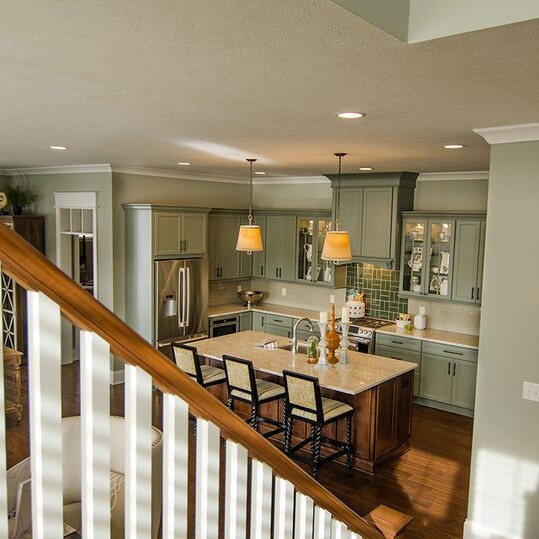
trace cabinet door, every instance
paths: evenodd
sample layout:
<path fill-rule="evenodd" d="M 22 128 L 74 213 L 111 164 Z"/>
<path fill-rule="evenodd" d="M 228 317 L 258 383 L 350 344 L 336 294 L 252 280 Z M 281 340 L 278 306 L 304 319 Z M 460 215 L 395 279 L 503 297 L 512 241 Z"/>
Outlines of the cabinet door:
<path fill-rule="evenodd" d="M 240 217 L 236 215 L 219 215 L 219 227 L 218 236 L 219 240 L 218 251 L 218 256 L 220 271 L 220 278 L 224 279 L 239 278 L 239 252 L 235 249 L 237 241 L 240 222 Z"/>
<path fill-rule="evenodd" d="M 345 230 L 349 232 L 352 256 L 355 257 L 361 257 L 362 251 L 362 225 L 363 221 L 362 217 L 363 203 L 363 188 L 352 188 L 350 189 L 341 189 L 340 206 L 340 229 Z"/>
<path fill-rule="evenodd" d="M 265 268 L 265 260 L 267 248 L 266 241 L 266 217 L 263 216 L 261 217 L 255 215 L 254 223 L 260 226 L 261 233 L 264 250 L 259 252 L 254 252 L 252 256 L 252 277 L 266 277 Z"/>
<path fill-rule="evenodd" d="M 264 332 L 265 330 L 265 315 L 262 314 L 257 312 L 253 312 L 252 326 L 254 331 L 259 331 Z"/>
<path fill-rule="evenodd" d="M 281 259 L 279 277 L 284 280 L 293 281 L 295 272 L 295 250 L 296 244 L 295 240 L 296 222 L 296 218 L 292 216 L 281 217 Z"/>
<path fill-rule="evenodd" d="M 452 291 L 452 300 L 470 303 L 477 303 L 478 285 L 480 246 L 482 237 L 481 233 L 482 221 L 474 220 L 476 221 L 458 221 L 456 225 L 455 256 Z"/>
<path fill-rule="evenodd" d="M 473 362 L 454 360 L 452 373 L 453 377 L 451 404 L 472 410 L 474 409 L 477 371 L 477 364 Z"/>
<path fill-rule="evenodd" d="M 219 252 L 218 248 L 219 242 L 219 221 L 218 216 L 210 215 L 208 219 L 208 248 L 209 270 L 209 280 L 215 280 L 219 278 Z"/>
<path fill-rule="evenodd" d="M 248 312 L 246 313 L 241 313 L 239 319 L 240 317 L 239 324 L 240 325 L 239 330 L 240 332 L 245 331 L 251 330 L 252 326 L 253 319 L 252 314 L 254 313 Z"/>
<path fill-rule="evenodd" d="M 279 278 L 279 273 L 281 257 L 281 217 L 277 216 L 268 216 L 266 219 L 266 228 L 265 261 L 266 264 L 265 277 L 272 279 L 276 279 Z"/>
<path fill-rule="evenodd" d="M 425 254 L 426 250 L 428 221 L 425 219 L 403 219 L 403 234 L 402 241 L 401 262 L 400 291 L 402 295 L 411 296 L 423 296 L 428 285 L 426 282 L 426 269 Z"/>
<path fill-rule="evenodd" d="M 183 240 L 182 250 L 182 254 L 189 255 L 205 254 L 207 250 L 207 214 L 191 213 L 188 212 L 181 214 L 181 240 Z"/>
<path fill-rule="evenodd" d="M 298 217 L 297 221 L 296 232 L 297 249 L 296 250 L 297 261 L 296 268 L 296 280 L 306 282 L 312 282 L 317 280 L 318 274 L 316 271 L 317 262 L 316 251 L 316 221 L 314 217 Z"/>
<path fill-rule="evenodd" d="M 365 187 L 363 190 L 363 217 L 361 241 L 361 255 L 365 258 L 390 258 L 395 255 L 391 251 L 392 242 L 393 200 L 393 187 Z"/>
<path fill-rule="evenodd" d="M 281 336 L 289 338 L 291 338 L 291 330 L 283 326 L 276 325 L 267 323 L 265 329 L 266 333 L 269 333 L 274 335 Z"/>
<path fill-rule="evenodd" d="M 453 255 L 453 247 L 455 227 L 455 220 L 429 220 L 428 229 L 428 236 L 427 253 L 424 253 L 424 262 L 427 271 L 424 291 L 429 297 L 441 300 L 450 300 L 452 289 Z"/>
<path fill-rule="evenodd" d="M 429 399 L 450 404 L 451 398 L 452 368 L 452 361 L 432 355 L 423 354 L 421 360 L 420 396 Z"/>
<path fill-rule="evenodd" d="M 154 254 L 157 256 L 164 256 L 181 254 L 181 241 L 182 237 L 181 232 L 181 214 L 169 212 L 156 212 L 154 216 Z"/>

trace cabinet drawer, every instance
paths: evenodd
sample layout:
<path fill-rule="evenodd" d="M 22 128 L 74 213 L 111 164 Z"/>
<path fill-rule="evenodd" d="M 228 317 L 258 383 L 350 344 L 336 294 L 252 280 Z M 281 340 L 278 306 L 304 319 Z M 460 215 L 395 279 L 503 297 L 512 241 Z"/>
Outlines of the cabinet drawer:
<path fill-rule="evenodd" d="M 292 330 L 286 327 L 279 325 L 275 325 L 267 323 L 266 324 L 265 329 L 266 333 L 267 333 L 288 338 L 291 338 L 292 332 Z"/>
<path fill-rule="evenodd" d="M 398 335 L 392 335 L 377 333 L 375 335 L 376 350 L 380 346 L 387 346 L 407 350 L 421 352 L 421 346 L 422 342 L 420 339 L 416 339 L 407 337 L 402 337 Z"/>
<path fill-rule="evenodd" d="M 423 353 L 435 355 L 449 359 L 457 359 L 477 362 L 478 351 L 475 349 L 461 347 L 453 345 L 449 345 L 425 341 L 423 344 Z"/>
<path fill-rule="evenodd" d="M 282 316 L 270 314 L 265 315 L 266 324 L 269 324 L 283 327 L 291 330 L 293 325 L 292 318 L 286 316 Z"/>
<path fill-rule="evenodd" d="M 415 351 L 391 347 L 383 346 L 376 345 L 376 349 L 375 354 L 381 356 L 412 362 L 418 364 L 414 372 L 420 372 L 421 354 L 419 351 Z"/>

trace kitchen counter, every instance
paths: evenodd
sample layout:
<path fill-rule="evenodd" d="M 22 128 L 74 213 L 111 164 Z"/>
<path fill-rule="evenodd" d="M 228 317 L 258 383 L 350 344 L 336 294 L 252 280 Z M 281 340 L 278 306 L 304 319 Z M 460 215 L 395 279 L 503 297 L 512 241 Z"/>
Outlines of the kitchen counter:
<path fill-rule="evenodd" d="M 416 329 L 409 331 L 403 328 L 399 328 L 395 325 L 389 325 L 376 330 L 376 333 L 394 335 L 439 343 L 443 344 L 459 346 L 467 348 L 478 349 L 479 341 L 479 336 L 458 333 L 435 329 L 430 329 L 420 330 Z"/>
<path fill-rule="evenodd" d="M 349 352 L 349 365 L 333 367 L 318 367 L 307 363 L 307 356 L 302 353 L 295 353 L 280 349 L 266 349 L 253 345 L 275 337 L 261 332 L 248 331 L 189 343 L 197 348 L 199 355 L 209 364 L 222 367 L 222 355 L 227 354 L 252 360 L 258 377 L 279 383 L 283 383 L 282 374 L 283 368 L 319 377 L 322 395 L 348 403 L 354 408 L 352 441 L 353 451 L 353 466 L 372 475 L 383 466 L 401 455 L 408 449 L 411 432 L 411 418 L 414 363 L 354 352 Z M 276 420 L 282 420 L 282 404 L 278 402 L 266 403 L 263 414 Z M 301 422 L 296 422 L 293 435 L 293 444 L 310 435 L 310 426 Z M 340 424 L 328 427 L 328 436 L 344 440 L 346 426 Z M 226 403 L 227 393 L 224 383 L 207 388 L 213 395 Z M 250 412 L 249 406 L 238 402 L 234 410 L 241 416 L 247 418 Z M 278 344 L 289 344 L 289 339 L 276 337 Z"/>
<path fill-rule="evenodd" d="M 255 369 L 261 372 L 280 376 L 285 369 L 318 377 L 321 387 L 353 395 L 357 394 L 416 368 L 414 363 L 351 351 L 349 351 L 349 364 L 333 367 L 325 367 L 309 364 L 305 353 L 294 353 L 279 348 L 267 349 L 254 344 L 276 339 L 278 346 L 289 344 L 291 340 L 251 330 L 238 333 L 194 342 L 200 355 L 213 359 L 222 360 L 222 355 L 227 354 L 249 359 L 253 362 Z"/>
<path fill-rule="evenodd" d="M 274 304 L 264 303 L 254 306 L 250 309 L 243 305 L 233 303 L 235 304 L 227 304 L 210 307 L 209 306 L 208 313 L 209 318 L 213 317 L 232 314 L 236 314 L 253 311 L 279 315 L 285 315 L 297 318 L 307 317 L 314 321 L 318 321 L 320 313 L 320 311 L 285 306 Z"/>

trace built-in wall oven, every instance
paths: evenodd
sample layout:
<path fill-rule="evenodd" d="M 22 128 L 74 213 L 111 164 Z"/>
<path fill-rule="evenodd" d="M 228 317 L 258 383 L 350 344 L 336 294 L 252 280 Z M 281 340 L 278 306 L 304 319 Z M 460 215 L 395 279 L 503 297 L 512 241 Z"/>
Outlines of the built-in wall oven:
<path fill-rule="evenodd" d="M 209 323 L 209 333 L 210 337 L 217 337 L 230 334 L 237 333 L 239 330 L 239 315 L 229 315 L 220 317 L 210 318 Z"/>

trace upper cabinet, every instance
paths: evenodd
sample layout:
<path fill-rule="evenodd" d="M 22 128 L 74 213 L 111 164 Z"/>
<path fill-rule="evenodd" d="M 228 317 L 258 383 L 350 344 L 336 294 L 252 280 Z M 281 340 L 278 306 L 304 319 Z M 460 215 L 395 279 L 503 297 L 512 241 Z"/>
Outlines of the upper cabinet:
<path fill-rule="evenodd" d="M 217 213 L 212 212 L 209 217 L 209 240 L 208 247 L 209 269 L 209 276 L 210 280 L 249 278 L 251 273 L 251 256 L 246 253 L 236 251 L 236 246 L 239 228 L 243 224 L 247 224 L 246 217 L 237 213 Z"/>
<path fill-rule="evenodd" d="M 366 262 L 393 269 L 398 267 L 401 234 L 400 223 L 400 212 L 413 209 L 414 191 L 418 174 L 409 172 L 388 173 L 342 174 L 340 178 L 340 229 L 349 231 L 353 260 L 357 262 Z M 339 174 L 325 174 L 331 181 L 333 192 L 333 216 L 335 219 Z"/>
<path fill-rule="evenodd" d="M 267 278 L 291 281 L 294 280 L 295 266 L 294 262 L 295 242 L 296 217 L 286 215 L 282 216 L 272 215 L 266 217 L 266 235 L 264 247 L 265 251 L 265 277 Z"/>
<path fill-rule="evenodd" d="M 339 287 L 344 287 L 346 278 L 346 266 L 336 266 L 332 263 L 321 259 L 326 233 L 330 229 L 331 219 L 329 214 L 325 216 L 315 215 L 297 216 L 296 229 L 297 246 L 296 251 L 296 280 L 300 282 Z"/>
<path fill-rule="evenodd" d="M 402 255 L 401 260 L 400 293 L 404 296 L 473 303 L 479 303 L 481 286 L 484 243 L 485 213 L 446 213 L 442 214 L 415 212 L 405 212 L 403 216 Z"/>
<path fill-rule="evenodd" d="M 207 212 L 201 212 L 178 208 L 172 211 L 168 207 L 164 209 L 154 209 L 153 214 L 154 223 L 153 245 L 155 256 L 197 256 L 204 255 L 207 250 Z"/>

